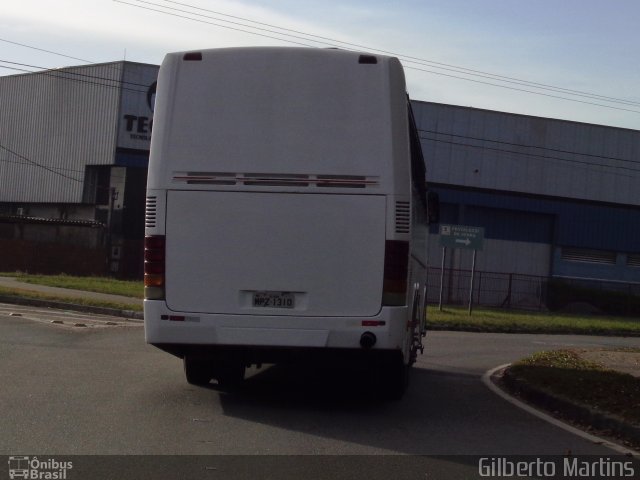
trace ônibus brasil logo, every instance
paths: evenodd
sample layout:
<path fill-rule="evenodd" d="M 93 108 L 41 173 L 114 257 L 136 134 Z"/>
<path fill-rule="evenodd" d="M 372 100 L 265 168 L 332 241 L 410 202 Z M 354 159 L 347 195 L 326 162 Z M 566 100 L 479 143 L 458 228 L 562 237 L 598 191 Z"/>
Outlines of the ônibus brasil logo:
<path fill-rule="evenodd" d="M 45 460 L 40 460 L 36 457 L 22 456 L 10 456 L 8 462 L 10 479 L 55 480 L 63 480 L 67 479 L 67 471 L 73 468 L 72 462 L 68 461 L 64 462 L 49 458 Z"/>

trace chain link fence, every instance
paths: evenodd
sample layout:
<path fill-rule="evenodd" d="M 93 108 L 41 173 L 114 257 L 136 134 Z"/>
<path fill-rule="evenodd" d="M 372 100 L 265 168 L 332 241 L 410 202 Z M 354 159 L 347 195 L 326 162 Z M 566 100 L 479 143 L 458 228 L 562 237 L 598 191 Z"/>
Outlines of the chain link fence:
<path fill-rule="evenodd" d="M 503 273 L 476 271 L 474 275 L 473 296 L 473 305 L 498 308 L 540 311 L 561 311 L 571 313 L 598 313 L 631 316 L 640 316 L 640 284 L 600 280 L 548 277 L 510 273 Z M 442 284 L 442 305 L 468 305 L 469 295 L 471 283 L 471 270 L 445 269 L 443 273 L 440 268 L 432 267 L 428 271 L 428 295 L 427 299 L 430 304 L 439 304 Z"/>

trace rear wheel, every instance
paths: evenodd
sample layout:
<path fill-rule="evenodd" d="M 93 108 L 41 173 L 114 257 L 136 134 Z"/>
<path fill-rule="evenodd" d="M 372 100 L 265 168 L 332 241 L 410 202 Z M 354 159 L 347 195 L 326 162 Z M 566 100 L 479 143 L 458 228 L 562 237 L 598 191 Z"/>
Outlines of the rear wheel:
<path fill-rule="evenodd" d="M 184 371 L 188 383 L 194 385 L 205 385 L 209 383 L 212 377 L 211 374 L 211 367 L 204 361 L 185 356 L 183 359 Z"/>
<path fill-rule="evenodd" d="M 409 374 L 410 366 L 405 364 L 401 356 L 386 364 L 383 370 L 383 397 L 389 400 L 401 400 L 408 386 L 409 380 Z"/>

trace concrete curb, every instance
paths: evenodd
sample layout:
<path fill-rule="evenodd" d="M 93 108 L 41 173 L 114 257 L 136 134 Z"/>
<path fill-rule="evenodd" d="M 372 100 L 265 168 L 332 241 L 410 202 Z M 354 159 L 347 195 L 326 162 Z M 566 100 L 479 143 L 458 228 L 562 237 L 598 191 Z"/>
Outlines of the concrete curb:
<path fill-rule="evenodd" d="M 67 310 L 104 315 L 120 317 L 138 321 L 142 321 L 144 317 L 142 312 L 130 310 L 125 310 L 110 308 L 59 302 L 47 300 L 33 299 L 24 297 L 5 295 L 0 295 L 0 303 L 4 303 L 45 308 L 51 308 L 61 310 Z"/>
<path fill-rule="evenodd" d="M 561 396 L 550 393 L 534 387 L 513 375 L 507 366 L 502 372 L 501 383 L 511 394 L 515 394 L 548 412 L 559 412 L 563 417 L 582 425 L 588 425 L 598 430 L 613 434 L 631 442 L 636 446 L 640 446 L 640 427 L 632 425 L 613 415 L 595 411 L 586 406 L 577 404 Z"/>
<path fill-rule="evenodd" d="M 594 332 L 574 330 L 570 329 L 544 330 L 539 331 L 523 328 L 513 327 L 503 328 L 487 326 L 466 326 L 444 325 L 435 325 L 427 323 L 427 330 L 438 331 L 454 331 L 478 333 L 499 333 L 518 334 L 573 335 L 597 336 L 632 337 L 640 337 L 640 332 L 618 331 L 614 330 L 600 331 Z"/>

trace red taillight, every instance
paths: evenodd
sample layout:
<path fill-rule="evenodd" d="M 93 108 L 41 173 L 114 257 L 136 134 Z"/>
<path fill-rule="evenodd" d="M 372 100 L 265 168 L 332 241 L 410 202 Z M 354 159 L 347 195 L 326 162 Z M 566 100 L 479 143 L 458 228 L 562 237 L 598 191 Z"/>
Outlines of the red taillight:
<path fill-rule="evenodd" d="M 154 261 L 156 262 L 145 262 L 145 274 L 152 275 L 159 275 L 164 274 L 164 263 L 159 261 Z"/>
<path fill-rule="evenodd" d="M 157 300 L 164 299 L 165 295 L 165 236 L 146 236 L 144 243 L 144 275 L 145 299 L 150 299 Z"/>
<path fill-rule="evenodd" d="M 157 236 L 145 236 L 145 250 L 153 251 L 156 250 L 160 250 L 164 251 L 165 245 L 165 236 L 155 235 Z"/>
<path fill-rule="evenodd" d="M 386 325 L 386 321 L 374 320 L 363 320 L 361 323 L 362 326 L 370 326 L 368 327 L 377 326 L 382 326 Z"/>
<path fill-rule="evenodd" d="M 145 250 L 145 262 L 151 263 L 155 263 L 164 262 L 164 249 L 158 249 L 154 250 L 150 249 L 146 249 L 148 250 Z"/>
<path fill-rule="evenodd" d="M 384 274 L 382 304 L 384 306 L 399 306 L 406 305 L 406 296 L 408 280 L 409 250 L 409 243 L 405 241 L 387 240 L 385 244 Z"/>

